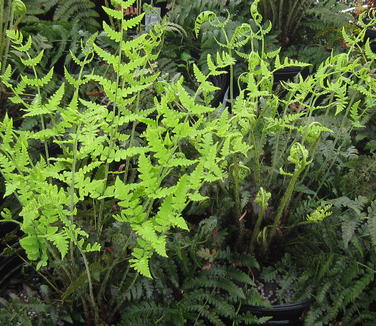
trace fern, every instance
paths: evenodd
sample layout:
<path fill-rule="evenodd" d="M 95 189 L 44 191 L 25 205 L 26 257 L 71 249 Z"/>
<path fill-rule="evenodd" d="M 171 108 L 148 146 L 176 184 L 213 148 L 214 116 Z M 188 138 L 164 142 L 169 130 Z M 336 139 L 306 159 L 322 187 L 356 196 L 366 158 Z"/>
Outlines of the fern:
<path fill-rule="evenodd" d="M 376 202 L 374 201 L 370 206 L 368 209 L 368 220 L 367 224 L 372 242 L 372 245 L 375 246 L 376 244 Z"/>
<path fill-rule="evenodd" d="M 216 119 L 206 125 L 202 123 L 203 114 L 212 112 L 213 108 L 196 103 L 195 98 L 188 94 L 182 85 L 182 80 L 165 88 L 165 95 L 161 100 L 162 105 L 158 105 L 148 110 L 141 109 L 140 95 L 150 89 L 159 74 L 148 74 L 146 67 L 154 57 L 154 50 L 164 30 L 155 29 L 126 44 L 113 29 L 108 29 L 109 37 L 118 43 L 119 53 L 115 55 L 102 49 L 93 43 L 95 36 L 81 46 L 85 57 L 81 59 L 72 55 L 73 60 L 80 68 L 80 72 L 76 78 L 65 69 L 66 79 L 75 89 L 68 108 L 64 108 L 61 104 L 66 88 L 63 84 L 47 99 L 40 98 L 42 88 L 52 80 L 53 69 L 42 77 L 35 72 L 33 77 L 24 76 L 14 91 L 13 101 L 24 104 L 28 116 L 40 118 L 42 130 L 34 132 L 13 132 L 7 129 L 11 120 L 7 118 L 1 125 L 5 152 L 19 162 L 19 168 L 24 170 L 25 181 L 15 183 L 20 188 L 7 191 L 17 194 L 23 208 L 20 214 L 23 218 L 25 237 L 21 242 L 31 260 L 39 260 L 38 267 L 46 265 L 48 260 L 48 241 L 56 246 L 62 257 L 66 256 L 68 243 L 77 247 L 81 254 L 99 249 L 99 243 L 87 244 L 85 240 L 90 235 L 72 221 L 79 211 L 80 204 L 88 198 L 97 201 L 103 216 L 103 200 L 111 198 L 122 208 L 115 218 L 130 225 L 137 236 L 137 245 L 130 260 L 132 266 L 143 275 L 151 276 L 147 263 L 154 252 L 166 257 L 166 231 L 173 227 L 188 228 L 181 214 L 188 202 L 188 198 L 203 199 L 197 194 L 204 182 L 212 182 L 224 177 L 220 164 L 225 159 L 219 155 L 218 141 L 207 132 L 219 127 Z M 90 81 L 98 83 L 113 106 L 115 111 L 106 110 L 104 106 L 79 99 L 79 88 Z M 107 77 L 94 74 L 81 75 L 85 67 L 93 60 L 94 53 L 110 66 L 119 79 L 115 82 Z M 43 57 L 43 52 L 34 58 L 29 57 L 30 39 L 24 45 L 22 33 L 14 32 L 11 36 L 19 50 L 28 58 L 23 64 L 32 68 L 40 63 Z M 17 151 L 30 139 L 40 141 L 44 147 L 44 158 L 34 161 L 29 155 L 27 148 Z M 161 117 L 172 113 L 165 107 L 177 105 L 182 109 L 177 122 L 171 124 L 166 120 L 154 120 L 147 117 L 154 111 Z M 113 162 L 124 162 L 126 170 L 122 180 L 118 177 L 114 183 L 109 180 L 110 166 Z M 187 141 L 198 151 L 200 159 L 191 159 L 179 150 L 180 143 Z M 20 97 L 25 88 L 37 88 L 38 95 L 30 105 Z M 64 158 L 51 158 L 48 147 L 51 142 L 56 142 L 64 154 Z M 78 171 L 77 165 L 89 159 L 101 160 L 102 165 Z M 138 136 L 143 146 L 133 146 L 136 135 L 135 126 L 139 121 L 145 124 L 145 132 Z M 203 91 L 209 93 L 215 91 L 200 71 L 198 81 Z M 141 20 L 142 15 L 134 19 L 122 22 L 121 31 L 131 28 Z M 129 169 L 136 169 L 136 178 L 127 183 Z M 54 190 L 58 194 L 50 208 L 47 199 Z M 104 173 L 92 177 L 84 175 L 90 170 L 99 172 L 102 167 Z M 227 58 L 223 57 L 213 72 L 226 65 Z M 197 123 L 188 125 L 185 120 L 198 117 Z M 10 181 L 18 177 L 10 172 L 6 177 Z M 39 176 L 28 187 L 24 187 L 35 175 Z M 51 125 L 45 125 L 45 116 L 51 118 Z M 177 173 L 172 182 L 165 183 L 172 174 Z M 119 18 L 113 11 L 107 10 L 114 19 Z M 124 108 L 133 104 L 132 113 Z M 193 173 L 192 169 L 195 165 L 199 168 Z M 59 227 L 51 226 L 59 221 Z M 59 179 L 59 186 L 53 184 Z M 99 133 L 101 136 L 92 141 Z"/>
<path fill-rule="evenodd" d="M 153 94 L 152 86 L 159 76 L 148 69 L 156 56 L 156 51 L 164 31 L 157 26 L 148 33 L 128 42 L 123 41 L 114 30 L 108 29 L 108 34 L 117 44 L 118 51 L 116 55 L 93 44 L 95 35 L 82 45 L 82 57 L 72 56 L 74 62 L 79 68 L 79 73 L 74 75 L 65 68 L 65 75 L 74 92 L 69 94 L 67 85 L 59 86 L 49 97 L 43 96 L 42 89 L 51 81 L 54 74 L 52 68 L 45 76 L 34 69 L 32 76 L 22 76 L 20 83 L 14 87 L 8 83 L 14 94 L 12 101 L 23 105 L 27 115 L 40 119 L 40 129 L 33 131 L 16 131 L 10 118 L 6 117 L 0 126 L 2 140 L 1 159 L 2 170 L 8 186 L 7 195 L 14 194 L 22 207 L 18 218 L 14 216 L 8 220 L 23 224 L 21 228 L 25 235 L 20 242 L 30 260 L 37 261 L 37 268 L 53 263 L 51 256 L 57 261 L 56 251 L 62 258 L 61 271 L 65 277 L 65 299 L 77 291 L 86 291 L 85 300 L 91 305 L 94 319 L 98 320 L 98 309 L 94 296 L 94 288 L 99 287 L 99 300 L 105 300 L 104 289 L 96 275 L 105 273 L 105 281 L 109 278 L 101 261 L 92 263 L 89 258 L 97 256 L 104 243 L 102 232 L 109 224 L 110 220 L 125 224 L 130 231 L 127 242 L 131 242 L 132 256 L 127 258 L 128 268 L 133 267 L 139 273 L 150 277 L 149 261 L 154 252 L 166 257 L 167 232 L 173 228 L 188 229 L 187 223 L 181 215 L 191 198 L 202 200 L 198 194 L 204 182 L 211 182 L 225 177 L 220 165 L 225 159 L 218 151 L 219 138 L 209 135 L 219 127 L 217 118 L 204 123 L 203 116 L 214 109 L 197 103 L 195 98 L 188 94 L 182 85 L 182 80 L 164 87 L 164 94 L 153 102 L 144 94 Z M 34 58 L 29 54 L 30 40 L 24 41 L 22 33 L 14 32 L 10 36 L 25 58 L 22 63 L 30 69 L 42 62 L 43 52 Z M 80 89 L 89 82 L 97 84 L 106 96 L 107 106 L 80 98 Z M 93 60 L 95 53 L 117 76 L 114 82 L 110 75 L 86 74 L 85 68 Z M 84 268 L 79 284 L 70 281 L 75 273 L 75 268 L 66 267 L 63 260 L 72 259 L 78 254 L 83 260 L 77 264 Z M 43 156 L 32 157 L 30 142 L 40 143 L 44 150 Z M 30 103 L 25 102 L 21 94 L 27 89 L 36 91 L 35 99 Z M 141 15 L 135 20 L 124 21 L 121 25 L 121 32 L 131 28 L 142 19 Z M 198 155 L 194 157 L 182 150 L 182 144 L 189 144 Z M 57 144 L 62 154 L 57 156 L 50 152 L 51 143 Z M 109 318 L 113 318 L 125 302 L 122 298 Z M 210 84 L 202 80 L 202 89 L 210 94 Z M 124 275 L 123 286 L 130 276 L 136 278 L 138 273 Z M 136 129 L 137 124 L 141 124 L 144 130 L 141 134 Z M 9 81 L 9 68 L 2 78 Z M 114 205 L 120 208 L 115 212 L 108 208 Z M 149 118 L 154 112 L 159 119 Z M 17 171 L 11 168 L 16 161 Z M 118 262 L 110 267 L 110 271 L 116 267 Z M 67 97 L 69 105 L 62 103 Z M 186 123 L 192 119 L 195 123 Z"/>
<path fill-rule="evenodd" d="M 376 299 L 372 291 L 374 284 L 374 277 L 373 266 L 375 257 L 371 246 L 372 240 L 371 228 L 367 226 L 372 216 L 372 208 L 375 204 L 362 196 L 353 201 L 345 196 L 332 201 L 333 205 L 333 215 L 325 220 L 324 227 L 319 228 L 313 227 L 311 237 L 314 243 L 308 246 L 311 249 L 307 252 L 307 246 L 302 257 L 296 256 L 308 275 L 308 281 L 313 288 L 312 294 L 317 301 L 308 313 L 305 321 L 305 325 L 315 325 L 320 322 L 325 323 L 333 322 L 339 318 L 353 326 L 358 322 L 366 323 L 372 320 L 372 315 L 367 315 Z M 311 258 L 311 262 L 304 260 L 308 253 Z M 317 242 L 322 242 L 318 247 Z M 340 226 L 336 225 L 340 220 Z M 341 236 L 345 240 L 341 242 Z M 291 262 L 285 266 L 291 266 Z"/>
<path fill-rule="evenodd" d="M 188 323 L 223 325 L 232 319 L 236 325 L 248 322 L 259 322 L 267 320 L 257 318 L 249 314 L 238 311 L 239 306 L 243 305 L 245 292 L 251 298 L 257 300 L 257 294 L 247 291 L 255 286 L 249 275 L 241 270 L 246 266 L 250 267 L 258 264 L 247 256 L 232 256 L 229 250 L 217 251 L 215 246 L 207 247 L 202 241 L 212 239 L 214 230 L 219 226 L 216 218 L 212 217 L 200 222 L 196 230 L 187 233 L 174 235 L 174 239 L 171 243 L 168 253 L 171 258 L 167 260 L 158 256 L 153 257 L 151 261 L 151 271 L 154 279 L 138 279 L 134 287 L 130 289 L 126 296 L 128 302 L 132 302 L 123 313 L 120 325 L 130 325 L 136 322 L 140 325 L 146 325 L 153 321 L 157 321 L 165 325 L 173 324 L 182 326 Z"/>
<path fill-rule="evenodd" d="M 95 17 L 99 16 L 97 12 L 92 8 L 96 8 L 95 7 L 94 3 L 88 0 L 82 1 L 76 1 L 64 1 L 64 3 L 58 3 L 58 4 L 55 10 L 53 19 L 56 21 L 71 21 L 72 26 L 73 25 L 81 20 L 85 20 L 85 25 L 87 26 L 88 30 L 92 32 L 91 28 L 97 29 L 100 25 L 95 21 Z"/>

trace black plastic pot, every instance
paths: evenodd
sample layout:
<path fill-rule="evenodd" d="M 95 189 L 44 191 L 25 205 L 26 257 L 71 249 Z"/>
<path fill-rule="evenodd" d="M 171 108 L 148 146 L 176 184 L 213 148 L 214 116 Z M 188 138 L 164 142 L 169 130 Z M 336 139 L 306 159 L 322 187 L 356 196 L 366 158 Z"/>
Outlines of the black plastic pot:
<path fill-rule="evenodd" d="M 224 75 L 220 75 L 211 77 L 211 80 L 215 87 L 221 88 L 215 92 L 214 97 L 211 103 L 212 107 L 216 107 L 220 104 L 226 106 L 227 103 L 226 92 L 228 96 L 230 80 L 229 79 L 229 74 L 222 74 Z"/>
<path fill-rule="evenodd" d="M 368 38 L 370 41 L 370 46 L 372 50 L 372 51 L 376 53 L 376 30 L 374 29 L 367 29 L 366 34 L 365 32 L 365 37 L 366 41 Z"/>
<path fill-rule="evenodd" d="M 274 85 L 280 84 L 278 83 L 282 81 L 287 81 L 291 80 L 300 73 L 304 78 L 308 76 L 310 70 L 306 67 L 302 67 L 292 66 L 290 67 L 286 67 L 278 70 L 273 73 L 274 81 Z"/>
<path fill-rule="evenodd" d="M 12 233 L 17 232 L 18 228 L 17 224 L 11 223 L 1 223 L 0 230 L 0 296 L 2 296 L 4 291 L 8 286 L 12 279 L 16 279 L 19 275 L 23 263 L 22 259 L 15 254 L 8 256 L 3 255 L 3 252 L 6 247 L 7 246 L 3 243 L 7 243 L 14 248 L 16 248 L 18 244 L 18 238 L 16 234 L 14 239 L 8 239 L 6 235 Z M 0 196 L 2 195 L 0 192 Z M 1 183 L 3 180 L 0 181 Z"/>
<path fill-rule="evenodd" d="M 273 318 L 267 322 L 262 325 L 267 326 L 275 326 L 279 325 L 294 326 L 302 326 L 303 322 L 301 319 L 302 314 L 309 308 L 312 303 L 312 300 L 308 300 L 301 302 L 292 304 L 276 305 L 269 308 L 257 306 L 247 306 L 247 310 L 257 317 L 264 317 L 268 316 Z"/>
<path fill-rule="evenodd" d="M 15 256 L 10 256 L 12 257 L 1 257 L 0 260 L 0 295 L 7 287 L 9 282 L 13 279 L 15 279 L 20 276 L 20 272 L 23 264 L 23 262 L 19 257 Z"/>
<path fill-rule="evenodd" d="M 368 38 L 372 40 L 372 39 L 376 39 L 376 30 L 374 29 L 367 29 L 365 36 L 366 39 L 368 39 Z"/>

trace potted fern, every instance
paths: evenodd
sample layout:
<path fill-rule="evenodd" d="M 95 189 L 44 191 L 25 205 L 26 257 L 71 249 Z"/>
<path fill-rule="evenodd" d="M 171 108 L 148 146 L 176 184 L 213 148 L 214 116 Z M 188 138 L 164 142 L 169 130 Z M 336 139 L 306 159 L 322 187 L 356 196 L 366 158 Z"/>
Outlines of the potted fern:
<path fill-rule="evenodd" d="M 167 256 L 166 247 L 169 232 L 174 228 L 187 229 L 187 224 L 181 213 L 189 203 L 206 199 L 200 193 L 201 185 L 226 178 L 221 166 L 225 159 L 220 147 L 226 135 L 219 136 L 222 120 L 214 113 L 215 109 L 207 105 L 197 103 L 197 94 L 214 87 L 206 78 L 198 78 L 199 86 L 196 95 L 191 95 L 184 88 L 182 78 L 172 84 L 160 78 L 154 64 L 164 33 L 163 25 L 157 24 L 147 32 L 134 36 L 130 31 L 142 21 L 144 13 L 126 20 L 123 12 L 137 1 L 120 1 L 113 1 L 113 7 L 102 7 L 113 21 L 113 28 L 104 21 L 103 29 L 112 47 L 103 48 L 96 44 L 96 34 L 83 43 L 80 56 L 71 55 L 80 72 L 74 75 L 65 67 L 65 82 L 51 85 L 52 94 L 46 94 L 43 88 L 53 82 L 53 68 L 45 75 L 40 75 L 35 68 L 43 59 L 43 51 L 33 58 L 29 53 L 32 45 L 31 37 L 25 41 L 21 32 L 11 29 L 7 33 L 14 49 L 20 53 L 22 63 L 34 78 L 23 76 L 18 84 L 12 81 L 12 66 L 4 67 L 0 80 L 14 95 L 9 99 L 23 110 L 25 119 L 31 118 L 39 120 L 39 126 L 32 131 L 17 130 L 7 115 L 0 124 L 0 164 L 6 187 L 5 197 L 12 196 L 19 206 L 18 210 L 3 209 L 1 222 L 12 222 L 19 226 L 24 235 L 19 242 L 29 260 L 36 263 L 36 269 L 46 278 L 60 300 L 73 302 L 82 308 L 81 322 L 90 325 L 115 322 L 124 305 L 127 293 L 140 275 L 150 277 L 149 261 L 153 254 Z M 105 95 L 101 103 L 90 100 L 82 90 L 87 84 L 97 88 Z M 228 56 L 221 56 L 211 67 L 211 74 L 215 75 L 232 61 Z M 98 74 L 90 68 L 95 57 L 107 66 L 107 74 Z M 32 102 L 25 100 L 22 95 L 25 90 L 34 95 Z M 54 154 L 50 151 L 50 144 L 57 144 L 61 150 Z M 35 144 L 42 144 L 43 153 L 34 153 Z M 113 294 L 115 283 L 117 293 Z"/>
<path fill-rule="evenodd" d="M 340 132 L 333 133 L 335 119 L 341 119 L 341 133 L 345 125 L 349 125 L 348 133 L 362 127 L 362 116 L 373 106 L 372 102 L 364 99 L 365 92 L 371 96 L 373 86 L 368 83 L 371 71 L 367 62 L 362 62 L 354 56 L 356 46 L 361 40 L 343 32 L 344 39 L 352 46 L 347 54 L 333 55 L 321 64 L 316 73 L 304 79 L 300 76 L 297 81 L 282 83 L 284 93 L 276 94 L 273 90 L 275 72 L 292 67 L 307 67 L 307 64 L 287 59 L 282 62 L 279 56 L 279 50 L 272 52 L 265 52 L 265 36 L 270 30 L 272 26 L 262 26 L 262 18 L 257 9 L 258 1 L 254 1 L 251 7 L 252 24 L 241 24 L 232 35 L 227 35 L 225 27 L 227 22 L 219 19 L 214 12 L 203 12 L 197 17 L 195 28 L 197 34 L 204 22 L 218 28 L 225 36 L 227 44 L 219 44 L 228 56 L 234 58 L 229 68 L 230 74 L 230 94 L 233 94 L 235 56 L 247 62 L 248 70 L 242 73 L 237 81 L 239 96 L 230 98 L 232 105 L 232 112 L 223 114 L 222 128 L 217 136 L 228 135 L 221 151 L 227 158 L 225 165 L 229 179 L 218 182 L 213 198 L 218 198 L 215 214 L 222 216 L 222 224 L 226 225 L 232 236 L 230 241 L 234 250 L 248 253 L 257 257 L 262 264 L 269 264 L 274 259 L 282 256 L 288 234 L 294 229 L 305 224 L 318 223 L 331 214 L 331 206 L 325 204 L 303 210 L 307 217 L 296 216 L 294 211 L 306 194 L 319 196 L 324 184 L 338 157 L 323 158 L 320 150 L 325 142 L 334 144 L 333 150 L 337 151 L 346 145 L 340 138 Z M 251 294 L 246 308 L 259 316 L 264 315 L 274 316 L 269 325 L 288 323 L 286 316 L 291 315 L 295 322 L 310 303 L 310 299 L 289 305 L 268 307 L 252 306 Z M 374 57 L 367 44 L 363 59 L 371 61 Z M 245 53 L 240 50 L 246 42 L 251 42 L 250 49 L 261 49 Z M 324 115 L 334 119 L 326 125 L 322 123 Z M 347 79 L 349 72 L 353 73 L 357 80 Z M 209 70 L 212 64 L 211 57 L 207 57 Z M 196 68 L 195 76 L 200 77 L 200 71 Z M 360 68 L 364 69 L 362 74 L 357 73 Z M 362 91 L 356 84 L 361 85 Z"/>

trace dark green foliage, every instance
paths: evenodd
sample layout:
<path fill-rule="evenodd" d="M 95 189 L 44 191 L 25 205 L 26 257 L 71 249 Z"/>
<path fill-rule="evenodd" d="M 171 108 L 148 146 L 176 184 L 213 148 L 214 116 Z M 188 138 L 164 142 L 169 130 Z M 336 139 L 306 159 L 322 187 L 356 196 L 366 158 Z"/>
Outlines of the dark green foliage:
<path fill-rule="evenodd" d="M 300 77 L 275 89 L 274 70 L 307 65 L 297 61 L 281 60 L 278 51 L 267 51 L 279 31 L 282 43 L 288 45 L 286 32 L 298 18 L 290 31 L 293 35 L 302 21 L 304 28 L 303 41 L 314 35 L 322 50 L 305 47 L 304 55 L 321 59 L 338 39 L 339 27 L 347 23 L 348 15 L 330 15 L 343 7 L 331 0 L 314 5 L 312 1 L 262 1 L 281 5 L 282 13 L 274 17 L 291 19 L 285 25 L 280 21 L 274 34 L 266 39 L 271 26 L 263 23 L 254 1 L 251 8 L 252 22 L 248 17 L 248 4 L 243 1 L 175 1 L 168 22 L 164 21 L 148 34 L 142 33 L 133 39 L 143 15 L 125 19 L 122 11 L 108 8 L 111 23 L 104 25 L 105 33 L 91 35 L 98 29 L 93 1 L 26 0 L 28 11 L 21 26 L 24 36 L 31 35 L 32 43 L 26 43 L 16 28 L 7 34 L 14 44 L 11 61 L 17 69 L 2 67 L 1 80 L 16 94 L 10 99 L 18 109 L 22 106 L 26 118 L 20 128 L 7 117 L 0 124 L 2 140 L 0 163 L 6 182 L 5 194 L 19 206 L 2 209 L 2 218 L 20 225 L 25 235 L 20 241 L 30 260 L 38 260 L 41 274 L 56 292 L 50 298 L 41 291 L 26 290 L 30 299 L 27 303 L 16 293 L 1 300 L 0 321 L 13 326 L 16 321 L 28 325 L 55 324 L 62 320 L 97 325 L 122 319 L 119 326 L 136 325 L 244 325 L 262 322 L 244 311 L 245 305 L 265 305 L 253 282 L 258 265 L 252 256 L 230 252 L 229 244 L 240 252 L 254 252 L 261 256 L 271 239 L 277 238 L 270 251 L 277 256 L 288 245 L 291 254 L 261 275 L 266 281 L 279 281 L 278 297 L 295 301 L 312 295 L 317 301 L 305 319 L 308 326 L 342 321 L 347 325 L 371 325 L 375 319 L 376 205 L 374 196 L 376 175 L 374 54 L 355 30 L 342 35 L 351 51 L 338 56 L 332 55 L 318 67 L 318 71 L 304 80 Z M 230 76 L 231 112 L 217 110 L 209 105 L 217 88 L 210 81 L 210 77 Z M 177 74 L 184 68 L 189 78 L 189 88 Z M 333 216 L 319 224 L 301 227 L 326 218 L 333 204 Z M 290 239 L 277 248 L 282 235 L 290 235 Z M 64 300 L 64 306 L 55 305 L 54 297 Z M 123 6 L 140 5 L 134 1 L 121 2 Z M 195 32 L 192 19 L 203 10 L 196 22 Z M 190 233 L 177 230 L 187 228 L 192 219 Z M 28 318 L 30 310 L 37 312 L 37 317 Z M 202 216 L 220 215 L 197 222 Z M 233 96 L 236 81 L 240 95 Z M 219 49 L 225 51 L 217 55 L 207 55 Z M 68 64 L 65 70 L 59 68 L 63 61 Z M 196 39 L 199 28 L 205 32 Z M 291 295 L 291 286 L 298 289 Z M 141 277 L 137 272 L 154 278 Z M 312 9 L 303 8 L 309 2 Z M 69 310 L 80 312 L 70 315 Z"/>
<path fill-rule="evenodd" d="M 73 321 L 70 314 L 61 303 L 55 302 L 52 300 L 49 288 L 42 284 L 36 292 L 29 287 L 25 285 L 17 293 L 11 292 L 6 301 L 4 298 L 0 298 L 0 322 L 5 326 L 42 326 L 59 325 L 64 324 L 64 322 L 72 323 Z"/>
<path fill-rule="evenodd" d="M 294 34 L 285 33 L 289 39 L 289 43 L 283 54 L 289 57 L 298 58 L 301 60 L 312 63 L 316 66 L 320 64 L 324 58 L 328 57 L 332 51 L 339 53 L 344 51 L 344 45 L 341 34 L 342 27 L 352 28 L 350 22 L 353 18 L 350 12 L 340 12 L 355 3 L 351 1 L 323 0 L 324 1 L 308 1 L 311 6 L 306 6 L 305 10 L 299 20 L 299 27 L 294 26 L 296 29 Z M 303 2 L 299 1 L 303 7 Z"/>
<path fill-rule="evenodd" d="M 296 303 L 311 299 L 313 289 L 307 282 L 310 276 L 308 271 L 300 270 L 296 270 L 289 254 L 286 254 L 281 260 L 271 266 L 263 267 L 257 277 L 258 290 L 261 291 L 262 297 L 271 304 L 275 305 Z"/>
<path fill-rule="evenodd" d="M 261 321 L 248 313 L 243 313 L 241 308 L 245 303 L 249 304 L 262 301 L 259 296 L 254 290 L 254 284 L 248 272 L 258 266 L 253 257 L 245 256 L 232 257 L 229 250 L 220 251 L 211 245 L 218 232 L 216 219 L 213 217 L 202 221 L 197 229 L 193 231 L 191 235 L 177 235 L 172 243 L 170 255 L 173 259 L 166 260 L 156 259 L 151 265 L 154 280 L 139 280 L 135 285 L 137 295 L 133 297 L 134 301 L 124 312 L 121 325 L 149 325 L 153 323 L 160 325 L 175 325 L 179 326 L 192 325 L 227 325 L 230 321 L 232 325 L 249 325 L 256 322 Z M 148 286 L 144 282 L 149 282 Z"/>
<path fill-rule="evenodd" d="M 312 293 L 315 303 L 307 315 L 305 322 L 306 326 L 327 324 L 336 321 L 341 321 L 346 325 L 372 325 L 376 317 L 375 271 L 376 261 L 376 202 L 363 197 L 352 200 L 347 197 L 343 197 L 330 201 L 333 205 L 333 215 L 325 220 L 320 226 L 314 225 L 308 228 L 308 232 L 302 233 L 297 241 L 298 245 L 293 246 L 290 251 L 293 257 L 293 262 L 285 263 L 286 267 L 298 264 L 304 272 L 296 280 L 297 287 L 308 293 Z"/>
<path fill-rule="evenodd" d="M 196 63 L 204 72 L 208 71 L 206 59 L 208 54 L 214 54 L 222 49 L 217 42 L 226 43 L 226 39 L 221 31 L 207 23 L 203 27 L 203 32 L 198 38 L 194 31 L 195 19 L 202 11 L 211 11 L 217 14 L 217 15 L 222 22 L 227 21 L 225 29 L 230 38 L 236 29 L 243 23 L 249 23 L 249 7 L 250 3 L 242 0 L 199 0 L 195 1 L 185 0 L 178 0 L 173 2 L 171 9 L 168 13 L 167 20 L 181 27 L 186 32 L 182 34 L 176 34 L 168 33 L 165 40 L 165 47 L 162 51 L 161 55 L 161 59 L 166 70 L 174 74 L 178 71 L 185 74 L 194 82 L 192 67 L 192 63 Z M 267 49 L 275 48 L 275 35 L 268 36 Z M 237 76 L 241 74 L 247 67 L 240 60 L 236 67 Z"/>
<path fill-rule="evenodd" d="M 32 35 L 34 53 L 38 53 L 43 50 L 46 50 L 46 55 L 38 68 L 45 71 L 56 64 L 62 65 L 67 64 L 71 61 L 70 50 L 76 55 L 79 53 L 80 42 L 85 32 L 94 33 L 101 27 L 98 21 L 99 16 L 92 1 L 88 0 L 68 0 L 64 1 L 60 0 L 38 0 L 34 1 L 28 0 L 24 0 L 27 10 L 22 22 L 22 30 L 25 35 Z M 18 64 L 17 67 L 22 72 L 22 65 Z M 18 61 L 13 59 L 12 62 L 17 65 Z"/>
<path fill-rule="evenodd" d="M 376 195 L 376 155 L 375 153 L 371 155 L 360 155 L 353 158 L 348 162 L 343 165 L 348 168 L 348 172 L 340 179 L 341 189 L 343 193 L 347 194 L 351 197 L 363 196 L 367 196 L 372 199 L 374 199 Z"/>
<path fill-rule="evenodd" d="M 261 0 L 259 6 L 265 20 L 270 20 L 273 25 L 273 30 L 278 36 L 279 43 L 282 47 L 281 55 L 300 60 L 318 66 L 324 58 L 328 57 L 332 52 L 339 53 L 344 51 L 344 45 L 341 35 L 341 31 L 344 26 L 349 27 L 353 18 L 350 12 L 343 12 L 341 11 L 354 5 L 354 1 L 348 0 L 341 1 L 333 0 L 322 0 L 318 1 L 312 0 L 291 0 L 287 1 L 281 0 Z"/>

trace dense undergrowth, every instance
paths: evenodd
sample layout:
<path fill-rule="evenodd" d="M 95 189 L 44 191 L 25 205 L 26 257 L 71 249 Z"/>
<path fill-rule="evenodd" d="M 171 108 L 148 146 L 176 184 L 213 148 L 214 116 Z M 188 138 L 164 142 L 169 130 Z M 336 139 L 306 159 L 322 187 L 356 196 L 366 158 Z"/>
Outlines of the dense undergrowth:
<path fill-rule="evenodd" d="M 2 234 L 0 321 L 5 325 L 251 325 L 266 323 L 270 316 L 256 317 L 249 311 L 249 306 L 270 306 L 258 284 L 279 282 L 275 295 L 282 303 L 312 299 L 311 308 L 303 314 L 304 325 L 373 325 L 376 319 L 375 265 L 376 227 L 376 129 L 376 67 L 373 41 L 367 37 L 376 23 L 372 9 L 362 13 L 355 24 L 348 13 L 340 13 L 352 3 L 344 1 L 252 1 L 151 1 L 44 1 L 0 0 L 0 109 L 0 158 L 2 191 L 1 216 Z M 150 5 L 160 6 L 163 17 L 150 16 Z M 151 19 L 159 22 L 145 26 Z"/>

